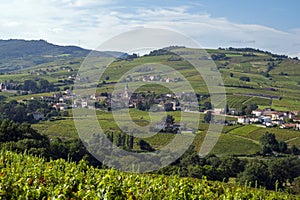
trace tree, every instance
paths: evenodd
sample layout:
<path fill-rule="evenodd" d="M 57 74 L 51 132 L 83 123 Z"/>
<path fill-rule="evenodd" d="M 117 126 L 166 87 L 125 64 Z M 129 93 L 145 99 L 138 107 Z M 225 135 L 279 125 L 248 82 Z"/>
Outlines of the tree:
<path fill-rule="evenodd" d="M 221 160 L 221 165 L 220 163 L 219 168 L 223 169 L 225 172 L 227 177 L 237 177 L 238 174 L 244 170 L 246 163 L 246 162 L 241 160 L 236 157 L 232 156 L 228 157 L 226 157 Z"/>
<path fill-rule="evenodd" d="M 242 184 L 246 184 L 253 187 L 258 186 L 262 186 L 267 187 L 269 182 L 269 178 L 268 167 L 264 162 L 259 160 L 254 160 L 256 161 L 251 161 L 245 165 L 245 170 L 239 174 L 238 175 L 238 181 Z"/>
<path fill-rule="evenodd" d="M 262 144 L 263 148 L 263 154 L 272 153 L 269 151 L 278 151 L 279 149 L 279 144 L 277 140 L 276 141 L 276 137 L 275 134 L 267 132 L 260 138 L 260 143 Z"/>
<path fill-rule="evenodd" d="M 280 189 L 282 189 L 287 181 L 293 179 L 292 165 L 289 159 L 276 159 L 268 162 L 269 181 L 270 181 L 268 185 L 267 186 L 268 189 L 275 189 L 276 187 Z"/>
<path fill-rule="evenodd" d="M 257 109 L 258 108 L 257 104 L 254 104 L 250 103 L 252 104 L 247 104 L 247 106 L 244 106 L 242 110 L 242 113 L 246 115 L 251 115 L 252 111 Z"/>
<path fill-rule="evenodd" d="M 162 120 L 166 122 L 166 125 L 170 125 L 174 124 L 175 119 L 174 118 L 172 115 L 167 115 L 165 119 Z"/>
<path fill-rule="evenodd" d="M 280 141 L 278 145 L 279 152 L 283 153 L 287 153 L 288 149 L 287 144 L 285 142 L 281 141 Z"/>
<path fill-rule="evenodd" d="M 212 109 L 212 105 L 211 102 L 204 102 L 204 104 L 203 105 L 205 110 L 209 110 Z"/>
<path fill-rule="evenodd" d="M 38 91 L 38 87 L 36 82 L 32 80 L 26 80 L 24 81 L 23 90 L 29 91 L 36 92 Z"/>
<path fill-rule="evenodd" d="M 250 82 L 250 78 L 248 77 L 242 76 L 244 77 L 240 77 L 239 80 L 247 82 Z"/>
<path fill-rule="evenodd" d="M 295 155 L 298 155 L 300 152 L 298 148 L 294 145 L 291 147 L 291 153 Z"/>
<path fill-rule="evenodd" d="M 127 135 L 127 146 L 129 149 L 133 149 L 134 143 L 134 137 L 131 132 L 130 135 Z"/>
<path fill-rule="evenodd" d="M 165 111 L 174 111 L 173 108 L 173 103 L 165 103 L 164 106 Z"/>
<path fill-rule="evenodd" d="M 138 145 L 139 145 L 141 150 L 149 151 L 153 151 L 156 150 L 152 148 L 151 145 L 144 140 L 140 140 L 138 143 Z"/>
<path fill-rule="evenodd" d="M 209 122 L 213 121 L 213 116 L 211 111 L 209 111 L 204 115 L 204 119 L 205 123 L 211 123 Z"/>

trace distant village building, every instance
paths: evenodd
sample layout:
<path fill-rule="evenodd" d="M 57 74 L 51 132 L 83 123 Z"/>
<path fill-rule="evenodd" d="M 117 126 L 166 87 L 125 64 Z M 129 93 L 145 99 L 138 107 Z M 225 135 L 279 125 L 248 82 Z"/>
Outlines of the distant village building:
<path fill-rule="evenodd" d="M 256 115 L 254 116 L 260 117 L 263 113 L 263 111 L 261 110 L 253 110 L 251 114 Z"/>
<path fill-rule="evenodd" d="M 237 123 L 242 124 L 249 124 L 250 122 L 250 118 L 243 116 L 239 116 L 241 117 L 238 117 Z"/>
<path fill-rule="evenodd" d="M 53 105 L 54 108 L 58 110 L 62 110 L 60 111 L 68 109 L 68 105 L 65 103 L 57 103 Z"/>
<path fill-rule="evenodd" d="M 129 87 L 127 82 L 124 89 L 123 98 L 129 99 L 127 98 L 129 98 L 129 92 L 128 94 Z"/>
<path fill-rule="evenodd" d="M 296 130 L 300 130 L 300 124 L 296 124 Z"/>
<path fill-rule="evenodd" d="M 82 101 L 81 104 L 82 109 L 83 108 L 87 108 L 88 106 L 88 101 L 84 100 L 86 101 Z"/>
<path fill-rule="evenodd" d="M 288 123 L 284 124 L 283 123 L 280 127 L 280 128 L 285 129 L 291 129 L 296 128 L 296 124 Z"/>

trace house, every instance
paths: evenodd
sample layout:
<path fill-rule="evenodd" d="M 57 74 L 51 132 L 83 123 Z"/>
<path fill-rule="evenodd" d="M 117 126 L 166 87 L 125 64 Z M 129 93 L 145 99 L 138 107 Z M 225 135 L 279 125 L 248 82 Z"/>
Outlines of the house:
<path fill-rule="evenodd" d="M 33 118 L 38 121 L 39 120 L 43 120 L 45 118 L 43 113 L 39 112 L 34 112 L 33 114 Z"/>
<path fill-rule="evenodd" d="M 254 117 L 250 119 L 250 122 L 253 123 L 258 124 L 256 123 L 261 123 L 262 122 L 261 118 L 255 117 Z"/>
<path fill-rule="evenodd" d="M 294 111 L 296 110 L 292 111 L 292 113 L 296 116 L 300 116 L 300 111 Z"/>
<path fill-rule="evenodd" d="M 63 110 L 68 109 L 68 105 L 65 103 L 57 103 L 53 105 L 53 109 L 54 108 L 58 110 Z"/>
<path fill-rule="evenodd" d="M 298 122 L 299 124 L 300 120 L 300 117 L 296 117 L 292 120 L 295 122 Z"/>
<path fill-rule="evenodd" d="M 280 126 L 285 122 L 282 120 L 273 120 L 272 123 L 276 125 Z"/>
<path fill-rule="evenodd" d="M 281 112 L 273 112 L 271 115 L 271 119 L 274 120 L 278 120 L 285 115 Z"/>
<path fill-rule="evenodd" d="M 257 116 L 255 117 L 260 117 L 263 113 L 263 111 L 261 110 L 253 110 L 251 114 Z"/>
<path fill-rule="evenodd" d="M 265 126 L 268 127 L 273 127 L 275 125 L 273 124 L 274 123 L 269 122 L 265 123 Z"/>
<path fill-rule="evenodd" d="M 221 108 L 214 108 L 214 111 L 213 109 L 214 114 L 218 115 L 223 114 L 225 113 L 225 109 Z"/>
<path fill-rule="evenodd" d="M 267 109 L 263 111 L 262 115 L 272 117 L 272 115 L 278 114 L 278 111 L 275 111 L 271 109 Z"/>
<path fill-rule="evenodd" d="M 87 108 L 88 106 L 88 102 L 86 101 L 82 101 L 81 104 L 82 109 L 83 108 Z"/>
<path fill-rule="evenodd" d="M 271 117 L 269 116 L 262 116 L 261 118 L 264 124 L 267 123 L 271 122 Z"/>
<path fill-rule="evenodd" d="M 280 128 L 285 129 L 289 129 L 296 128 L 296 124 L 288 123 L 284 124 L 283 123 L 280 127 Z"/>
<path fill-rule="evenodd" d="M 238 118 L 237 123 L 242 124 L 249 124 L 250 122 L 250 118 L 243 116 L 239 117 Z"/>
<path fill-rule="evenodd" d="M 284 114 L 288 119 L 294 119 L 295 118 L 295 114 L 291 112 L 288 112 Z"/>
<path fill-rule="evenodd" d="M 229 113 L 232 115 L 237 115 L 238 113 L 238 111 L 234 108 L 229 108 Z"/>

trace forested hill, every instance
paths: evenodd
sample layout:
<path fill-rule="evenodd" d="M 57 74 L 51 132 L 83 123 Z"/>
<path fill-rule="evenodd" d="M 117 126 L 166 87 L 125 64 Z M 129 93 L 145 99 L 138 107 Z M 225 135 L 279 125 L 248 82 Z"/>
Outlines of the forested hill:
<path fill-rule="evenodd" d="M 23 40 L 12 39 L 8 40 L 0 40 L 0 59 L 13 58 L 11 59 L 21 58 L 25 58 L 29 56 L 32 57 L 37 56 L 46 57 L 54 56 L 52 57 L 59 56 L 62 54 L 70 54 L 71 56 L 82 57 L 80 56 L 85 56 L 91 51 L 79 47 L 73 46 L 60 46 L 49 43 L 47 41 L 43 40 L 33 40 L 29 41 Z"/>
<path fill-rule="evenodd" d="M 84 58 L 92 51 L 75 46 L 62 46 L 51 44 L 44 40 L 27 40 L 11 39 L 9 40 L 0 40 L 0 72 L 4 73 L 21 69 L 33 67 L 44 63 L 48 63 L 60 60 L 65 60 L 80 59 L 82 60 Z M 99 56 L 103 56 L 105 57 L 110 56 L 117 56 L 121 54 L 117 52 L 98 52 Z"/>

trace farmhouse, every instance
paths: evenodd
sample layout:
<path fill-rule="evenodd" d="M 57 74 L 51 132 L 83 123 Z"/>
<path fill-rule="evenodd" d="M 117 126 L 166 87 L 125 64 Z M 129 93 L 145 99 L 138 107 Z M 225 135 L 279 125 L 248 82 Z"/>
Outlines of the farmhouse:
<path fill-rule="evenodd" d="M 263 111 L 261 110 L 253 110 L 251 114 L 256 115 L 254 116 L 260 117 L 263 113 Z"/>
<path fill-rule="evenodd" d="M 287 124 L 282 124 L 280 127 L 280 128 L 285 129 L 291 129 L 296 128 L 296 124 L 290 123 L 289 124 L 285 123 Z"/>
<path fill-rule="evenodd" d="M 242 124 L 249 124 L 250 122 L 250 118 L 243 116 L 239 116 L 241 117 L 238 117 L 237 123 Z"/>

